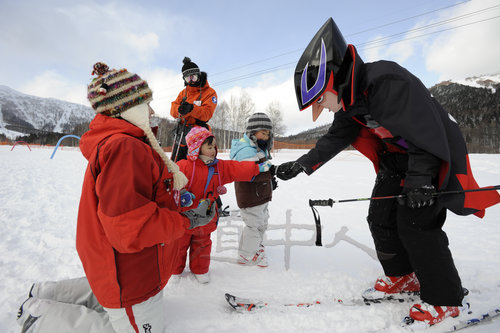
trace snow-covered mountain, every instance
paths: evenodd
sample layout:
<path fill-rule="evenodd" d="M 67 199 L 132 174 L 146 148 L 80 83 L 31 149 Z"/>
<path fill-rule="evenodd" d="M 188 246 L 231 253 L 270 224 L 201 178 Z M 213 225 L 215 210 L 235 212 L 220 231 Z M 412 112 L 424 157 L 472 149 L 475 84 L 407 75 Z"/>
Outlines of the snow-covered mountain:
<path fill-rule="evenodd" d="M 50 98 L 43 98 L 25 94 L 19 92 L 6 86 L 0 85 L 0 133 L 10 137 L 41 131 L 46 132 L 71 133 L 75 126 L 80 124 L 89 122 L 95 115 L 91 107 Z"/>
<path fill-rule="evenodd" d="M 455 80 L 445 81 L 451 83 L 455 83 L 467 86 L 478 88 L 486 88 L 490 89 L 494 94 L 497 88 L 500 83 L 500 72 L 495 74 L 491 74 L 471 77 L 466 78 L 462 80 Z"/>

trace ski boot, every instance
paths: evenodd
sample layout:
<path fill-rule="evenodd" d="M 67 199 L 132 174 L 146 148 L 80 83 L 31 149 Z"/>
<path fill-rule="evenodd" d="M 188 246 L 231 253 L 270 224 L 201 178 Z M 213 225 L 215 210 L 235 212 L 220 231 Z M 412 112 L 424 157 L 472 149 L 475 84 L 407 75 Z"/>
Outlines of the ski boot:
<path fill-rule="evenodd" d="M 413 300 L 412 296 L 419 295 L 420 289 L 420 284 L 414 273 L 412 273 L 399 277 L 387 276 L 379 277 L 375 283 L 375 286 L 366 290 L 362 296 L 365 301 L 376 303 L 387 300 L 395 300 L 400 302 L 411 301 Z"/>

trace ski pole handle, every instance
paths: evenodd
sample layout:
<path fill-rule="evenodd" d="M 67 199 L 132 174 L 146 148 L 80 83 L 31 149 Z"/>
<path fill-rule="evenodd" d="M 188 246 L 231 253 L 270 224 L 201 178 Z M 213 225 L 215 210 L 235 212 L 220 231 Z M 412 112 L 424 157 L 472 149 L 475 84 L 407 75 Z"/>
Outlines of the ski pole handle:
<path fill-rule="evenodd" d="M 316 206 L 328 206 L 332 207 L 334 202 L 333 199 L 321 200 L 311 200 L 310 198 L 309 203 L 309 204 L 311 207 Z"/>

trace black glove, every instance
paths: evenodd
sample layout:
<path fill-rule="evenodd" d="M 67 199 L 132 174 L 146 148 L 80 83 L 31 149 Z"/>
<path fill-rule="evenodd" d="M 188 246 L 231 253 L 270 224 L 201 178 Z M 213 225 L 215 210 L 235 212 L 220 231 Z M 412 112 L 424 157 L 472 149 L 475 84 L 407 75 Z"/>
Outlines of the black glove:
<path fill-rule="evenodd" d="M 197 208 L 186 211 L 181 214 L 185 215 L 190 221 L 190 229 L 206 225 L 215 217 L 216 211 L 216 204 L 214 201 L 211 205 L 209 200 L 205 200 L 200 202 L 199 206 Z"/>
<path fill-rule="evenodd" d="M 284 180 L 288 180 L 293 178 L 299 174 L 300 173 L 304 171 L 302 167 L 298 162 L 294 161 L 289 161 L 291 162 L 286 162 L 278 166 L 276 170 L 276 175 L 279 179 Z"/>
<path fill-rule="evenodd" d="M 273 191 L 278 187 L 278 183 L 276 178 L 274 175 L 271 180 L 272 184 L 272 189 Z"/>
<path fill-rule="evenodd" d="M 402 194 L 407 196 L 405 197 L 401 197 L 397 198 L 399 205 L 406 205 L 411 208 L 419 208 L 433 205 L 435 201 L 433 194 L 437 193 L 436 192 L 434 186 L 430 185 L 425 185 L 419 188 L 403 188 Z"/>
<path fill-rule="evenodd" d="M 274 177 L 276 174 L 276 166 L 274 165 L 272 165 L 269 170 L 272 176 Z"/>
<path fill-rule="evenodd" d="M 189 103 L 185 101 L 183 102 L 182 102 L 178 108 L 178 113 L 183 116 L 184 116 L 190 112 L 191 112 L 193 108 L 193 104 Z"/>

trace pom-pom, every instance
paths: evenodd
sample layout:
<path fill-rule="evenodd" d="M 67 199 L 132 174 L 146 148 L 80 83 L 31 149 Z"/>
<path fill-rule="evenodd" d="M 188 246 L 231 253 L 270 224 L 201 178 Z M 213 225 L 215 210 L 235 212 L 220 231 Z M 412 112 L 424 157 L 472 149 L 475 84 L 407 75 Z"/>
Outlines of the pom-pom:
<path fill-rule="evenodd" d="M 185 57 L 183 60 L 183 64 L 185 64 L 191 62 L 191 59 L 189 57 Z"/>
<path fill-rule="evenodd" d="M 100 62 L 97 62 L 93 67 L 92 75 L 96 75 L 100 76 L 108 72 L 109 71 L 109 67 L 104 63 Z"/>

